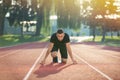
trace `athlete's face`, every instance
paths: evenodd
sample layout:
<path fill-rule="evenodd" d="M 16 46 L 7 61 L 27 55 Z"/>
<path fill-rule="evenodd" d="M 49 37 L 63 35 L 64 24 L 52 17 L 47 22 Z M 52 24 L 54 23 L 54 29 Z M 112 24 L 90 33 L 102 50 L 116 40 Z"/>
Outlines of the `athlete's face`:
<path fill-rule="evenodd" d="M 56 35 L 59 41 L 62 41 L 64 37 L 64 33 L 59 34 L 58 32 Z"/>

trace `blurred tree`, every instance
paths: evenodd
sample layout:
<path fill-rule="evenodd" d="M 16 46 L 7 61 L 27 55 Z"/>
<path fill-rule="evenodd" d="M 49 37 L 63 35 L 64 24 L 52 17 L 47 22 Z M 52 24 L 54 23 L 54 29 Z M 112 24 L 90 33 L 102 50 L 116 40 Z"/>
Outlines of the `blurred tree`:
<path fill-rule="evenodd" d="M 57 15 L 58 19 L 57 20 L 58 27 L 68 27 L 66 26 L 65 25 L 64 23 L 68 24 L 68 22 L 63 22 L 65 21 L 63 20 L 68 21 L 64 19 L 67 19 L 66 15 L 67 13 L 65 10 L 64 4 L 63 0 L 56 0 L 55 3 L 55 8 Z"/>
<path fill-rule="evenodd" d="M 93 8 L 92 13 L 92 18 L 90 19 L 94 19 L 89 21 L 94 21 L 91 23 L 95 23 L 97 20 L 98 19 L 99 19 L 99 22 L 97 23 L 100 23 L 101 26 L 103 31 L 102 34 L 103 32 L 103 36 L 101 41 L 104 42 L 105 38 L 106 30 L 106 20 L 104 16 L 105 14 L 106 16 L 106 9 L 107 11 L 105 4 L 106 6 L 106 1 L 104 0 L 95 1 L 97 0 L 91 0 L 91 7 Z M 97 18 L 97 17 L 99 14 L 102 18 Z M 96 26 L 95 24 L 94 28 Z M 98 25 L 100 24 L 96 24 Z M 93 35 L 95 36 L 95 34 Z M 102 20 L 101 21 L 101 19 L 102 19 Z M 96 37 L 94 37 L 94 38 L 95 38 Z"/>
<path fill-rule="evenodd" d="M 54 0 L 44 0 L 43 2 L 44 10 L 44 14 L 43 23 L 44 31 L 50 33 L 50 16 L 53 15 L 52 12 L 52 5 L 54 8 Z M 53 13 L 54 13 L 54 12 L 53 11 Z"/>
<path fill-rule="evenodd" d="M 37 36 L 40 35 L 41 27 L 42 27 L 42 23 L 44 16 L 44 10 L 43 5 L 43 1 L 41 0 L 37 1 L 39 0 L 32 0 L 31 4 L 32 3 L 32 5 L 31 5 L 33 10 L 37 13 L 36 18 L 37 18 L 36 31 L 35 35 Z"/>
<path fill-rule="evenodd" d="M 119 19 L 111 19 L 111 20 L 108 18 L 106 16 L 114 14 L 118 14 L 116 11 L 117 7 L 114 4 L 114 0 L 97 0 L 83 1 L 82 3 L 78 2 L 81 0 L 36 0 L 31 0 L 31 6 L 27 1 L 29 0 L 14 0 L 16 1 L 14 5 L 11 6 L 11 0 L 3 0 L 3 1 L 0 5 L 0 35 L 4 34 L 3 33 L 4 25 L 4 19 L 7 12 L 11 13 L 10 14 L 10 16 L 8 19 L 10 23 L 11 27 L 15 22 L 18 22 L 19 25 L 21 21 L 29 21 L 35 19 L 36 19 L 37 22 L 36 27 L 36 31 L 35 35 L 40 35 L 42 26 L 47 30 L 45 31 L 49 31 L 49 27 L 48 29 L 49 23 L 49 19 L 50 15 L 54 13 L 57 15 L 58 19 L 57 18 L 58 26 L 59 27 L 67 28 L 69 27 L 71 29 L 79 29 L 80 27 L 81 22 L 85 24 L 88 23 L 91 27 L 93 30 L 93 35 L 95 40 L 96 28 L 95 30 L 96 26 L 101 26 L 101 27 L 103 30 L 103 36 L 102 41 L 106 40 L 105 39 L 105 36 L 107 28 L 111 28 L 111 30 L 118 30 L 119 28 Z M 52 10 L 56 12 L 53 12 L 51 14 L 52 7 L 52 6 L 55 7 L 55 10 Z M 114 23 L 115 25 L 111 25 L 111 23 Z M 54 5 L 53 2 L 53 1 L 54 1 Z M 112 27 L 114 26 L 114 28 Z"/>
<path fill-rule="evenodd" d="M 8 11 L 8 10 L 11 5 L 11 0 L 3 0 L 1 4 L 0 2 L 0 35 L 3 35 L 4 27 L 4 22 L 5 16 Z"/>
<path fill-rule="evenodd" d="M 80 24 L 80 7 L 77 3 L 76 5 L 77 0 L 56 0 L 55 5 L 56 10 L 58 18 L 58 27 L 68 28 L 68 27 L 72 29 L 79 28 Z"/>
<path fill-rule="evenodd" d="M 117 6 L 114 5 L 115 0 L 101 0 L 97 1 L 95 0 L 91 0 L 91 5 L 92 9 L 91 14 L 88 18 L 88 22 L 94 27 L 93 30 L 93 34 L 94 38 L 93 41 L 95 38 L 95 26 L 101 26 L 102 30 L 102 36 L 103 36 L 101 40 L 102 43 L 103 41 L 104 43 L 105 39 L 106 32 L 110 27 L 112 31 L 113 27 L 115 31 L 116 27 L 115 26 L 117 20 L 115 18 L 114 20 L 116 13 L 117 15 L 116 9 L 117 11 Z"/>
<path fill-rule="evenodd" d="M 112 16 L 117 14 L 116 9 L 117 11 L 117 6 L 114 5 L 115 1 L 116 0 L 107 0 L 106 4 L 107 8 L 107 12 L 106 10 L 107 15 L 111 15 Z M 107 18 L 106 21 L 106 26 L 110 29 L 111 33 L 111 37 L 113 37 L 112 31 L 115 30 L 116 24 L 115 25 L 116 19 L 114 17 L 113 19 Z M 112 24 L 111 25 L 111 23 L 112 23 Z"/>
<path fill-rule="evenodd" d="M 17 25 L 21 25 L 21 36 L 23 36 L 23 27 L 25 24 L 24 23 L 20 24 L 21 21 L 29 21 L 29 13 L 28 15 L 29 9 L 28 4 L 26 0 L 15 0 L 14 6 L 13 4 L 9 9 L 10 17 L 9 15 L 8 19 L 11 27 L 12 25 L 16 26 L 14 25 L 16 22 Z"/>
<path fill-rule="evenodd" d="M 14 0 L 14 3 L 13 5 L 12 2 L 13 0 L 3 0 L 3 1 L 0 5 L 0 11 L 1 9 L 0 14 L 1 12 L 0 17 L 1 17 L 0 22 L 0 34 L 3 35 L 3 30 L 4 32 L 3 28 L 4 30 L 4 20 L 6 13 L 9 13 L 10 15 L 11 16 L 7 17 L 9 21 L 10 26 L 14 25 L 14 23 L 18 23 L 16 24 L 20 25 L 20 22 L 23 21 L 31 21 L 29 20 L 33 18 L 33 13 L 29 13 L 31 14 L 28 13 L 32 11 L 33 10 L 29 11 L 30 10 L 30 6 L 29 8 L 28 5 L 27 0 Z M 21 29 L 21 35 L 23 35 L 22 32 L 23 34 L 23 29 Z M 29 16 L 30 15 L 32 16 Z"/>
<path fill-rule="evenodd" d="M 51 8 L 52 0 L 32 0 L 31 4 L 32 2 L 32 9 L 37 13 L 36 18 L 37 18 L 36 31 L 35 35 L 37 36 L 40 35 L 42 26 L 43 24 L 44 28 L 45 26 L 47 30 L 48 27 L 47 27 L 49 24 L 49 20 L 50 12 Z"/>

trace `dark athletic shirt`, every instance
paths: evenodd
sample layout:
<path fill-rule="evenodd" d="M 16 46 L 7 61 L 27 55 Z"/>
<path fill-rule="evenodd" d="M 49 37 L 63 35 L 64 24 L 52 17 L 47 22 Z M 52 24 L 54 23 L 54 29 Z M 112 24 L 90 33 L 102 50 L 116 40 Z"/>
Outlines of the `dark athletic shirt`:
<path fill-rule="evenodd" d="M 62 41 L 59 41 L 56 35 L 56 33 L 54 33 L 51 37 L 50 42 L 54 43 L 54 46 L 56 46 L 60 47 L 65 46 L 66 43 L 70 42 L 70 39 L 68 34 L 66 32 L 65 35 Z"/>

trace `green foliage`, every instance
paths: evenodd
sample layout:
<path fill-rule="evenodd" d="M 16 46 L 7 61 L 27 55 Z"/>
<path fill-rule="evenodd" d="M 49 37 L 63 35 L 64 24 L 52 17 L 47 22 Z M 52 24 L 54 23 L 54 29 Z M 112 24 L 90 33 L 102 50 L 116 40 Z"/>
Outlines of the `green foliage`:
<path fill-rule="evenodd" d="M 76 28 L 77 27 L 78 29 L 80 25 L 76 25 L 79 24 L 80 18 L 80 6 L 78 6 L 75 2 L 78 0 L 74 1 L 76 0 L 59 0 L 55 2 L 57 12 L 58 20 L 58 27 L 67 28 L 68 27 L 72 29 Z"/>
<path fill-rule="evenodd" d="M 105 43 L 101 42 L 101 40 L 102 36 L 96 36 L 95 41 L 96 42 L 102 45 L 113 46 L 120 47 L 120 37 L 115 36 L 114 35 L 112 39 L 111 36 L 106 36 L 106 38 L 104 42 Z M 88 41 L 92 41 L 92 39 L 87 39 L 89 40 L 85 40 L 85 42 Z"/>
<path fill-rule="evenodd" d="M 102 26 L 105 25 L 105 27 L 110 28 L 114 26 L 109 27 L 108 23 L 111 23 L 110 20 L 105 19 L 105 15 L 116 14 L 117 14 L 116 9 L 118 9 L 117 6 L 113 5 L 115 0 L 31 0 L 31 6 L 28 7 L 27 4 L 28 6 L 27 0 L 16 0 L 16 2 L 14 6 L 12 5 L 11 7 L 11 1 L 13 0 L 3 0 L 2 9 L 0 4 L 0 10 L 1 14 L 0 15 L 0 25 L 1 23 L 2 25 L 6 12 L 10 12 L 10 17 L 8 18 L 11 26 L 14 25 L 14 26 L 19 25 L 20 21 L 25 21 L 36 20 L 37 22 L 36 27 L 37 25 L 36 34 L 36 35 L 40 35 L 41 31 L 41 27 L 45 27 L 49 29 L 50 27 L 49 28 L 47 27 L 50 23 L 49 19 L 50 15 L 57 15 L 58 19 L 57 20 L 58 27 L 67 28 L 69 27 L 71 29 L 79 29 L 80 25 L 80 24 L 84 22 L 84 23 L 90 25 L 88 26 L 94 27 L 100 25 Z M 104 18 L 100 19 L 96 19 L 96 15 L 97 16 L 100 15 Z M 118 26 L 114 28 L 118 30 L 119 22 L 113 21 L 117 23 L 113 23 L 118 25 Z M 3 27 L 0 29 L 0 33 L 4 28 L 4 27 L 5 26 L 1 25 Z M 82 3 L 79 2 L 81 1 Z"/>
<path fill-rule="evenodd" d="M 43 41 L 48 41 L 48 38 L 46 37 L 35 36 L 25 35 L 22 37 L 19 35 L 3 35 L 5 36 L 0 36 L 0 46 L 6 46 L 15 45 L 28 42 L 40 41 L 45 42 Z"/>

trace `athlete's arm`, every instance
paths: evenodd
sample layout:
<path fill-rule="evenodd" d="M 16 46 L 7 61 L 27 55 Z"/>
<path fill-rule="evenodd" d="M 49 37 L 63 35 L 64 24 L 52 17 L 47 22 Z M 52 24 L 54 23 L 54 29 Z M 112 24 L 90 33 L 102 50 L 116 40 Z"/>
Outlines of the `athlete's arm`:
<path fill-rule="evenodd" d="M 73 62 L 74 63 L 78 63 L 74 60 L 72 52 L 70 45 L 70 42 L 69 42 L 65 44 L 67 45 L 66 46 L 71 59 Z"/>
<path fill-rule="evenodd" d="M 54 43 L 50 42 L 46 53 L 44 58 L 41 63 L 42 65 L 45 64 L 46 59 L 51 51 L 53 47 Z"/>

